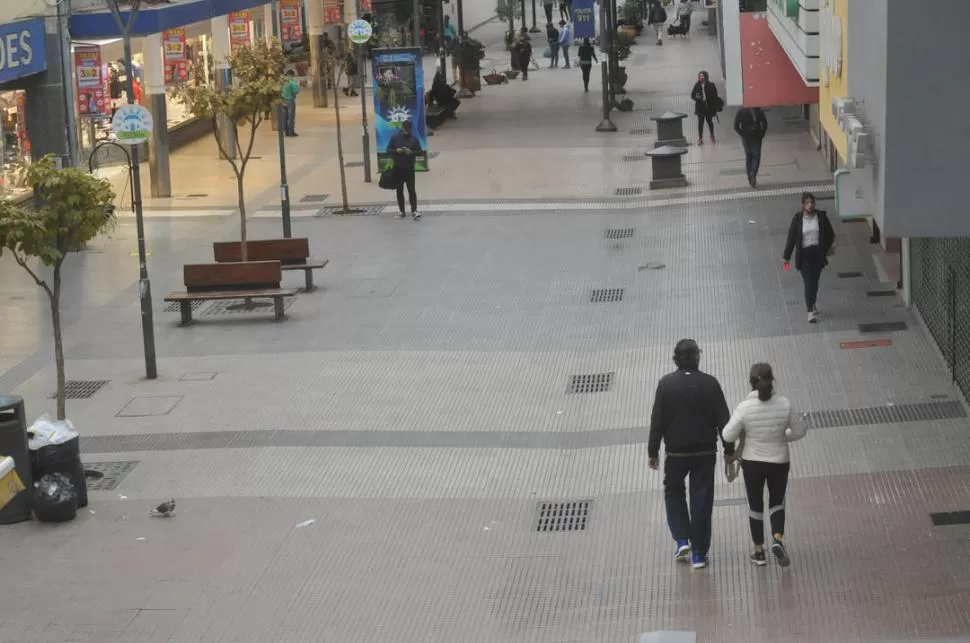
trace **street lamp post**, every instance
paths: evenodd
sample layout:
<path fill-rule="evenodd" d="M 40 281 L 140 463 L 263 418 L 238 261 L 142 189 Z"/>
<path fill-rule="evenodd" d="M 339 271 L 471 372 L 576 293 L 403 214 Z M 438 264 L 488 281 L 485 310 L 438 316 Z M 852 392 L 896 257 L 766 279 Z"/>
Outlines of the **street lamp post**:
<path fill-rule="evenodd" d="M 284 107 L 281 103 L 277 108 L 279 162 L 280 168 L 280 188 L 282 225 L 284 238 L 292 237 L 291 220 L 291 211 L 285 157 L 285 138 L 284 126 L 285 118 Z M 277 0 L 271 0 L 272 28 L 272 36 L 278 39 L 280 31 L 280 22 Z"/>
<path fill-rule="evenodd" d="M 132 145 L 131 153 L 132 198 L 135 212 L 138 256 L 139 262 L 139 290 L 146 375 L 146 379 L 157 379 L 157 372 L 151 290 L 147 267 L 147 252 L 146 248 L 140 172 L 140 163 L 138 145 Z M 111 0 L 109 6 L 123 36 L 123 52 L 126 69 L 126 87 L 128 104 L 134 104 L 134 75 L 130 33 L 140 8 L 140 0 L 134 0 L 131 4 L 127 22 L 123 21 L 118 0 Z"/>
<path fill-rule="evenodd" d="M 529 31 L 532 33 L 538 33 L 541 31 L 537 26 L 536 3 L 536 0 L 532 0 L 531 6 L 532 18 L 532 26 Z"/>
<path fill-rule="evenodd" d="M 602 60 L 601 65 L 602 95 L 602 121 L 594 128 L 599 132 L 616 132 L 617 128 L 610 118 L 612 103 L 610 99 L 609 78 L 612 67 L 612 49 L 610 45 L 613 40 L 610 35 L 610 27 L 607 15 L 608 11 L 606 7 L 608 0 L 600 0 L 600 21 L 601 49 L 610 60 Z"/>
<path fill-rule="evenodd" d="M 364 179 L 365 183 L 371 183 L 371 164 L 369 134 L 369 128 L 367 112 L 366 89 L 370 76 L 365 73 L 367 60 L 365 54 L 366 44 L 356 45 L 358 57 L 358 75 L 360 87 L 361 109 L 362 140 Z M 362 4 L 361 0 L 357 0 L 357 9 L 356 13 L 359 18 L 362 14 Z"/>
<path fill-rule="evenodd" d="M 525 0 L 520 0 L 520 6 L 522 26 L 523 31 L 527 29 L 526 20 L 527 20 L 526 13 L 526 7 Z"/>

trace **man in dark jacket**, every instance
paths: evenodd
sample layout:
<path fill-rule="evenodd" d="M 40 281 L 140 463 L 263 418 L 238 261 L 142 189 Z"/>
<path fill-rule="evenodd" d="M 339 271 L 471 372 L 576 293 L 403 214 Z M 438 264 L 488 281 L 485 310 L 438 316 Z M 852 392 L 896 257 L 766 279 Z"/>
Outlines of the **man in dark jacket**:
<path fill-rule="evenodd" d="M 686 562 L 689 554 L 693 568 L 698 569 L 706 567 L 711 538 L 717 444 L 730 415 L 720 384 L 714 377 L 699 370 L 700 350 L 694 339 L 683 339 L 675 347 L 674 360 L 678 370 L 663 377 L 659 382 L 652 411 L 648 450 L 650 469 L 658 470 L 661 441 L 665 446 L 664 479 L 665 501 L 668 526 L 676 544 L 675 559 Z M 725 463 L 729 464 L 735 460 L 733 443 L 723 443 Z M 687 503 L 685 480 L 690 477 L 690 508 Z"/>
<path fill-rule="evenodd" d="M 412 125 L 410 121 L 403 122 L 398 133 L 392 136 L 387 149 L 387 153 L 392 154 L 396 184 L 396 195 L 399 208 L 399 218 L 405 218 L 404 186 L 407 186 L 411 213 L 412 218 L 416 221 L 420 219 L 421 215 L 417 210 L 417 197 L 415 189 L 415 156 L 423 151 L 419 141 L 412 133 Z"/>
<path fill-rule="evenodd" d="M 741 138 L 745 153 L 746 161 L 746 170 L 749 182 L 752 188 L 757 187 L 757 176 L 760 166 L 762 143 L 766 135 L 768 126 L 766 117 L 762 109 L 758 107 L 742 108 L 738 110 L 734 124 L 735 131 Z"/>

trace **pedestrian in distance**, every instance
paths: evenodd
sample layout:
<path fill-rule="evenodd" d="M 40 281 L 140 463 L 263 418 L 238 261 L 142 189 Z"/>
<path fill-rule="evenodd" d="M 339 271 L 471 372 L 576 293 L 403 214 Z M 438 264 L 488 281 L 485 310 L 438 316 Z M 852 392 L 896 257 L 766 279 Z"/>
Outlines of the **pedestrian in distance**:
<path fill-rule="evenodd" d="M 569 24 L 564 20 L 560 20 L 559 46 L 564 60 L 564 68 L 571 69 L 570 54 L 569 50 L 573 42 L 572 30 Z"/>
<path fill-rule="evenodd" d="M 713 119 L 723 107 L 723 102 L 720 98 L 715 84 L 709 80 L 709 75 L 707 71 L 701 71 L 698 75 L 698 79 L 691 91 L 691 97 L 695 104 L 695 112 L 698 122 L 698 145 L 703 145 L 704 122 L 708 124 L 711 143 L 716 143 Z"/>
<path fill-rule="evenodd" d="M 818 318 L 817 298 L 821 274 L 828 263 L 827 257 L 833 253 L 835 248 L 835 232 L 825 211 L 815 209 L 816 200 L 813 194 L 805 192 L 802 196 L 802 210 L 795 214 L 791 222 L 783 255 L 783 267 L 785 272 L 789 272 L 791 259 L 794 251 L 795 267 L 801 274 L 804 285 L 804 296 L 809 323 L 816 323 Z"/>
<path fill-rule="evenodd" d="M 546 18 L 547 24 L 553 24 L 553 10 L 556 3 L 555 0 L 543 0 L 543 6 Z"/>
<path fill-rule="evenodd" d="M 690 561 L 694 569 L 706 568 L 711 541 L 712 521 L 718 440 L 722 440 L 726 467 L 734 464 L 734 443 L 721 439 L 721 431 L 728 422 L 730 415 L 722 389 L 716 378 L 699 370 L 700 350 L 694 339 L 683 339 L 675 346 L 674 359 L 677 370 L 663 377 L 658 384 L 651 416 L 648 446 L 649 468 L 659 470 L 661 441 L 665 449 L 663 485 L 668 526 L 676 545 L 674 559 L 683 562 Z M 685 481 L 689 478 L 689 507 Z"/>
<path fill-rule="evenodd" d="M 514 46 L 519 68 L 521 70 L 523 81 L 527 81 L 529 68 L 532 58 L 532 46 L 530 37 L 526 28 L 522 26 L 517 43 Z"/>
<path fill-rule="evenodd" d="M 766 486 L 768 493 L 768 514 L 772 537 L 771 551 L 780 566 L 789 567 L 790 559 L 784 543 L 786 512 L 786 493 L 790 470 L 790 443 L 805 438 L 807 428 L 802 417 L 797 416 L 790 401 L 785 397 L 776 393 L 774 387 L 775 380 L 771 366 L 766 363 L 757 363 L 750 369 L 749 380 L 752 390 L 735 410 L 723 432 L 723 439 L 730 442 L 740 441 L 735 453 L 740 459 L 749 510 L 749 526 L 754 547 L 749 559 L 757 566 L 766 566 L 764 522 L 764 495 Z"/>
<path fill-rule="evenodd" d="M 359 95 L 357 89 L 359 86 L 359 74 L 357 58 L 353 51 L 349 51 L 346 55 L 345 62 L 345 72 L 347 79 L 347 85 L 342 92 L 349 97 L 355 97 Z"/>
<path fill-rule="evenodd" d="M 760 167 L 762 145 L 768 129 L 768 123 L 764 112 L 760 107 L 745 108 L 738 109 L 734 123 L 734 129 L 741 139 L 745 154 L 746 171 L 749 184 L 752 188 L 757 188 L 757 177 Z"/>
<path fill-rule="evenodd" d="M 572 10 L 572 0 L 559 0 L 559 8 L 560 16 L 561 20 L 567 21 L 571 20 Z"/>
<path fill-rule="evenodd" d="M 692 0 L 680 0 L 680 3 L 677 8 L 677 18 L 681 25 L 680 34 L 683 38 L 687 38 L 691 27 L 691 18 L 693 9 Z"/>
<path fill-rule="evenodd" d="M 578 49 L 578 54 L 579 64 L 582 74 L 583 83 L 585 92 L 589 91 L 590 74 L 593 62 L 599 62 L 596 56 L 595 49 L 588 37 L 585 37 Z"/>
<path fill-rule="evenodd" d="M 295 132 L 296 112 L 296 98 L 300 91 L 299 85 L 295 78 L 295 71 L 291 69 L 286 71 L 286 77 L 282 88 L 281 97 L 285 106 L 286 116 L 285 122 L 283 125 L 284 131 L 284 135 L 288 137 L 295 137 L 299 135 Z"/>
<path fill-rule="evenodd" d="M 407 217 L 405 210 L 404 189 L 407 186 L 411 215 L 414 220 L 419 220 L 421 216 L 417 209 L 417 197 L 415 187 L 415 155 L 423 151 L 419 142 L 412 132 L 412 124 L 409 120 L 401 124 L 399 132 L 392 136 L 387 149 L 388 153 L 393 155 L 393 166 L 396 184 L 396 194 L 399 211 L 398 219 Z"/>
<path fill-rule="evenodd" d="M 663 44 L 664 27 L 668 17 L 665 9 L 659 0 L 652 0 L 647 12 L 647 24 L 654 29 L 656 36 L 656 43 L 658 46 Z"/>
<path fill-rule="evenodd" d="M 547 45 L 550 51 L 550 69 L 558 67 L 560 43 L 560 33 L 551 22 L 546 27 L 546 33 Z"/>

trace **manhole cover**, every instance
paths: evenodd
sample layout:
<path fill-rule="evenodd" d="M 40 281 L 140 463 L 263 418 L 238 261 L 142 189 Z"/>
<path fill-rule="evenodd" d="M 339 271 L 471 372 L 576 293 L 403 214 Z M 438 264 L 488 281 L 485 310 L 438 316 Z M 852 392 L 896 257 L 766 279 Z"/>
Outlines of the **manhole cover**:
<path fill-rule="evenodd" d="M 642 188 L 638 187 L 623 187 L 615 189 L 615 196 L 636 196 L 642 194 Z"/>
<path fill-rule="evenodd" d="M 536 531 L 541 532 L 570 532 L 587 530 L 592 500 L 580 500 L 578 501 L 554 502 L 540 502 L 537 508 Z"/>
<path fill-rule="evenodd" d="M 604 235 L 606 239 L 619 239 L 632 238 L 635 233 L 635 228 L 625 228 L 621 229 L 607 229 Z"/>
<path fill-rule="evenodd" d="M 65 385 L 65 393 L 66 399 L 90 399 L 103 387 L 110 382 L 107 380 L 68 380 Z M 49 399 L 56 399 L 56 393 L 53 393 Z"/>
<path fill-rule="evenodd" d="M 592 291 L 591 300 L 592 303 L 609 303 L 622 301 L 624 292 L 624 288 L 612 288 L 610 289 L 595 289 Z"/>
<path fill-rule="evenodd" d="M 907 330 L 908 326 L 906 322 L 876 322 L 872 323 L 860 323 L 858 326 L 859 332 L 863 334 L 872 333 L 878 333 L 899 331 L 903 331 Z"/>
<path fill-rule="evenodd" d="M 301 203 L 309 203 L 322 202 L 326 200 L 329 196 L 329 194 L 308 194 L 301 199 Z"/>
<path fill-rule="evenodd" d="M 587 374 L 572 375 L 570 381 L 568 392 L 580 394 L 585 393 L 591 393 L 606 392 L 611 389 L 615 373 L 610 371 L 609 373 Z"/>
<path fill-rule="evenodd" d="M 111 491 L 116 489 L 122 481 L 135 467 L 141 461 L 127 461 L 105 462 L 83 464 L 86 477 L 86 484 L 88 491 Z"/>
<path fill-rule="evenodd" d="M 846 279 L 855 278 L 859 278 L 863 277 L 863 273 L 859 271 L 849 271 L 845 272 L 838 272 L 837 274 L 838 278 Z"/>
<path fill-rule="evenodd" d="M 244 298 L 234 300 L 224 300 L 212 302 L 210 306 L 200 314 L 210 316 L 229 314 L 264 313 L 268 310 L 272 309 L 273 304 L 262 301 L 253 301 L 254 307 L 250 308 L 246 307 Z M 283 300 L 284 311 L 288 310 L 295 302 L 296 297 L 287 297 Z"/>
<path fill-rule="evenodd" d="M 929 403 L 899 404 L 876 407 L 852 409 L 819 411 L 808 413 L 806 418 L 812 428 L 817 429 L 897 423 L 954 419 L 966 417 L 967 413 L 962 403 L 955 401 Z"/>

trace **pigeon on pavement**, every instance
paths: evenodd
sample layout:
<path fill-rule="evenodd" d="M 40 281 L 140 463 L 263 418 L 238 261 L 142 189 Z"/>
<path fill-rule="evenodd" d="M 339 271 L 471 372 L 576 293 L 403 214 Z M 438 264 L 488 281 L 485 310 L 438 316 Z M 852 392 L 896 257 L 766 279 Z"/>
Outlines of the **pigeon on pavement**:
<path fill-rule="evenodd" d="M 162 503 L 150 512 L 152 516 L 169 517 L 174 514 L 176 504 L 174 499 L 170 499 L 170 500 Z"/>

